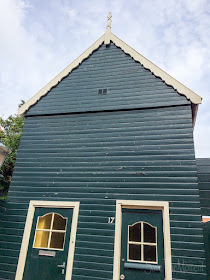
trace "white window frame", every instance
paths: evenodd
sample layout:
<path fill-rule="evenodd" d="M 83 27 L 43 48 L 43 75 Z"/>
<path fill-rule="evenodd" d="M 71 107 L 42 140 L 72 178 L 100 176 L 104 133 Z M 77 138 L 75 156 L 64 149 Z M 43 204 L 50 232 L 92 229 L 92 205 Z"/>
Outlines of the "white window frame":
<path fill-rule="evenodd" d="M 64 251 L 65 242 L 66 234 L 68 220 L 69 219 L 64 217 L 58 213 L 54 212 L 49 212 L 42 216 L 38 216 L 37 219 L 36 227 L 34 236 L 33 247 L 35 249 L 44 249 L 56 251 Z M 36 236 L 39 231 L 45 232 L 49 232 L 48 241 L 47 247 L 36 247 L 35 244 Z M 52 234 L 53 233 L 64 233 L 64 240 L 62 248 L 54 248 L 50 247 L 51 240 Z M 57 230 L 53 229 L 53 225 L 55 214 L 59 215 L 61 217 L 66 220 L 66 225 L 64 230 Z M 52 217 L 50 227 L 49 229 L 38 229 L 39 222 L 40 218 L 41 218 L 47 215 L 49 215 L 52 214 Z"/>
<path fill-rule="evenodd" d="M 114 253 L 113 276 L 113 280 L 120 280 L 120 274 L 121 252 L 121 243 L 122 221 L 122 209 L 143 209 L 158 210 L 162 210 L 163 224 L 164 247 L 165 272 L 165 280 L 172 280 L 172 273 L 171 250 L 170 230 L 169 209 L 169 203 L 165 201 L 149 201 L 129 200 L 116 200 L 116 207 L 115 230 L 115 236 Z"/>
<path fill-rule="evenodd" d="M 74 202 L 68 201 L 62 202 L 64 201 L 30 201 L 24 232 L 22 242 L 17 268 L 15 280 L 22 280 L 24 271 L 27 254 L 30 236 L 31 235 L 31 231 L 35 210 L 36 207 L 51 208 L 71 208 L 73 209 L 71 229 L 70 235 L 70 239 L 68 252 L 67 261 L 65 280 L 71 280 L 72 276 L 73 263 L 75 246 L 76 235 L 77 227 L 79 212 L 79 202 Z"/>
<path fill-rule="evenodd" d="M 158 264 L 157 239 L 157 228 L 156 226 L 152 226 L 150 223 L 143 221 L 138 221 L 131 225 L 128 225 L 128 234 L 127 251 L 127 260 L 130 262 L 140 263 L 147 264 L 147 263 L 152 264 Z M 151 227 L 155 229 L 155 233 L 156 241 L 155 243 L 149 242 L 145 242 L 143 237 L 144 235 L 144 228 L 143 224 L 147 224 Z M 141 224 L 141 241 L 130 241 L 129 232 L 129 228 L 133 226 L 139 223 Z M 156 253 L 156 261 L 145 261 L 144 258 L 144 251 L 143 247 L 144 245 L 153 246 L 155 247 Z M 137 260 L 129 259 L 129 250 L 130 252 L 129 246 L 130 244 L 137 245 L 141 245 L 141 260 Z"/>

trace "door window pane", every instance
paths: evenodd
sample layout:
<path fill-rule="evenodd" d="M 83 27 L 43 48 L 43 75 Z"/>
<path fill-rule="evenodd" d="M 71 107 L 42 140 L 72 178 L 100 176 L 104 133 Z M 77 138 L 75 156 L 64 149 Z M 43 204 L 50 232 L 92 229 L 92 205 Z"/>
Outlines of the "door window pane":
<path fill-rule="evenodd" d="M 52 215 L 52 213 L 46 215 L 42 217 L 39 217 L 38 219 L 38 223 L 37 228 L 40 229 L 50 229 L 51 225 Z"/>
<path fill-rule="evenodd" d="M 152 246 L 144 245 L 144 261 L 149 261 L 156 262 L 156 246 Z"/>
<path fill-rule="evenodd" d="M 36 231 L 36 235 L 34 245 L 34 247 L 41 248 L 46 248 L 48 247 L 49 231 Z"/>
<path fill-rule="evenodd" d="M 144 235 L 144 242 L 155 243 L 156 241 L 156 228 L 149 225 L 150 224 L 144 223 L 144 231 L 143 229 Z"/>
<path fill-rule="evenodd" d="M 129 244 L 129 259 L 132 260 L 136 260 L 140 261 L 141 259 L 141 245 L 139 245 Z"/>
<path fill-rule="evenodd" d="M 67 219 L 62 217 L 63 216 L 57 215 L 59 214 L 54 214 L 54 216 L 53 229 L 58 230 L 65 230 L 66 226 Z"/>
<path fill-rule="evenodd" d="M 128 227 L 128 253 L 127 251 L 128 260 L 146 263 L 157 263 L 157 238 L 156 234 L 157 228 L 145 222 L 141 221 L 129 226 Z"/>
<path fill-rule="evenodd" d="M 137 223 L 131 226 L 129 226 L 129 241 L 131 241 L 140 242 L 141 240 L 141 223 Z"/>
<path fill-rule="evenodd" d="M 63 249 L 64 241 L 64 239 L 65 233 L 56 232 L 52 232 L 50 246 L 50 248 L 59 249 Z"/>
<path fill-rule="evenodd" d="M 66 231 L 67 220 L 68 219 L 56 213 L 50 213 L 38 218 L 37 221 L 37 225 L 35 233 L 35 237 L 33 247 L 36 248 L 41 248 L 52 249 L 63 250 L 64 248 L 64 243 Z"/>

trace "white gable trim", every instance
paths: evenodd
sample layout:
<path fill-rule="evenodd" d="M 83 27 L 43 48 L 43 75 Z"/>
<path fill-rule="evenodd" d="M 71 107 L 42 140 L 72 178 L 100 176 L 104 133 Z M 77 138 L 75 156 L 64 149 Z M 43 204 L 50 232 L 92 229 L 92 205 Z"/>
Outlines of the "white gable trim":
<path fill-rule="evenodd" d="M 196 104 L 200 104 L 202 100 L 202 98 L 191 90 L 179 82 L 174 78 L 165 72 L 157 66 L 140 54 L 129 46 L 116 36 L 113 34 L 111 34 L 111 40 L 114 44 L 122 49 L 125 53 L 130 55 L 134 60 L 140 62 L 145 68 L 150 70 L 156 76 L 161 78 L 167 85 L 171 85 L 173 88 L 177 90 L 179 94 L 185 95 L 187 99 L 189 99 L 192 103 Z"/>
<path fill-rule="evenodd" d="M 37 93 L 22 106 L 18 109 L 18 114 L 23 114 L 42 97 L 48 93 L 51 88 L 55 86 L 74 69 L 80 65 L 84 59 L 88 58 L 90 55 L 104 43 L 107 45 L 112 41 L 116 46 L 121 48 L 125 53 L 130 55 L 134 60 L 141 63 L 145 68 L 150 70 L 155 75 L 161 78 L 167 85 L 171 85 L 173 88 L 177 90 L 179 94 L 183 95 L 193 103 L 196 104 L 201 104 L 202 98 L 198 95 L 189 89 L 158 67 L 133 49 L 112 33 L 109 29 L 103 36 L 102 36 L 82 54 L 68 66 L 50 82 Z"/>
<path fill-rule="evenodd" d="M 81 64 L 83 60 L 87 58 L 91 55 L 93 51 L 97 49 L 103 44 L 105 35 L 103 35 L 92 45 L 75 60 L 61 72 L 52 80 L 44 87 L 37 93 L 19 108 L 17 113 L 20 115 L 24 114 L 30 107 L 40 100 L 40 98 L 46 95 L 51 89 L 51 88 L 55 86 L 65 77 Z"/>

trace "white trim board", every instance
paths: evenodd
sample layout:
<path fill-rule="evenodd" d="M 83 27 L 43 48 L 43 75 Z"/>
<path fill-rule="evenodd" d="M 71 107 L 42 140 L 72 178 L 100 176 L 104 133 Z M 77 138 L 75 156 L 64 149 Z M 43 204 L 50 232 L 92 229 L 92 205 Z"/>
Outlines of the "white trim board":
<path fill-rule="evenodd" d="M 71 230 L 70 234 L 69 249 L 68 251 L 67 262 L 65 280 L 71 280 L 72 274 L 74 254 L 76 237 L 77 225 L 78 221 L 79 209 L 79 202 L 74 202 L 46 201 L 30 201 L 24 232 L 22 242 L 17 268 L 15 280 L 22 280 L 24 271 L 27 254 L 29 242 L 33 221 L 35 210 L 36 207 L 51 208 L 73 208 L 73 212 Z"/>
<path fill-rule="evenodd" d="M 116 46 L 121 48 L 125 53 L 130 55 L 134 60 L 141 63 L 145 68 L 150 70 L 155 76 L 159 77 L 168 85 L 172 86 L 176 90 L 177 90 L 179 94 L 184 95 L 188 99 L 194 104 L 201 104 L 202 98 L 191 90 L 179 82 L 174 78 L 162 70 L 157 66 L 136 51 L 129 46 L 116 36 L 108 29 L 104 35 L 103 35 L 92 45 L 82 54 L 68 66 L 51 81 L 36 94 L 23 105 L 18 109 L 18 114 L 21 115 L 25 113 L 30 107 L 40 100 L 40 98 L 44 96 L 65 77 L 81 64 L 83 60 L 89 57 L 94 51 L 100 47 L 103 43 L 107 45 L 112 41 Z"/>
<path fill-rule="evenodd" d="M 171 248 L 170 230 L 169 209 L 169 203 L 164 201 L 150 201 L 130 200 L 116 200 L 116 207 L 115 230 L 115 234 L 114 253 L 113 276 L 113 280 L 120 280 L 120 270 L 121 248 L 121 239 L 122 217 L 122 208 L 135 209 L 145 209 L 158 210 L 162 210 L 163 224 L 164 247 L 165 272 L 165 280 L 172 280 L 172 271 Z"/>

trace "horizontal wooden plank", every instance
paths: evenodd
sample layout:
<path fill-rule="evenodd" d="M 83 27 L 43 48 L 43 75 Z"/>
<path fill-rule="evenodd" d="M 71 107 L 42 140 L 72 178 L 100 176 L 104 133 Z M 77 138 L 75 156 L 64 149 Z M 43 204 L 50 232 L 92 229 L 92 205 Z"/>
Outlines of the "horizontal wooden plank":
<path fill-rule="evenodd" d="M 4 242 L 1 242 L 0 245 L 1 257 L 3 252 L 3 257 L 5 257 L 5 251 L 6 250 L 8 250 L 8 255 L 6 255 L 6 256 L 11 257 L 17 257 L 19 256 L 19 252 L 21 244 L 20 239 L 19 240 L 12 242 L 13 241 L 4 240 Z M 9 253 L 10 250 L 14 251 L 14 253 L 10 254 Z"/>
<path fill-rule="evenodd" d="M 205 260 L 204 258 L 192 257 L 175 256 L 173 256 L 172 259 L 172 264 L 189 265 L 201 265 L 201 266 L 205 264 Z"/>
<path fill-rule="evenodd" d="M 197 166 L 201 167 L 200 166 L 206 167 L 210 166 L 210 158 L 196 158 L 196 159 Z"/>
<path fill-rule="evenodd" d="M 32 164 L 29 166 L 25 165 L 16 165 L 15 167 L 19 174 L 31 174 L 31 175 L 48 173 L 57 174 L 57 172 L 63 174 L 67 173 L 71 175 L 72 174 L 81 174 L 81 172 L 86 175 L 99 174 L 109 175 L 116 174 L 123 176 L 125 173 L 125 176 L 135 174 L 138 172 L 153 174 L 167 174 L 165 175 L 173 174 L 179 176 L 183 176 L 184 174 L 187 176 L 196 176 L 196 170 L 191 170 L 194 168 L 191 166 L 182 166 L 178 165 L 168 166 L 158 166 L 158 164 L 155 166 L 148 166 L 144 165 L 134 166 L 126 166 L 119 168 L 115 166 L 107 166 L 105 171 L 104 167 L 98 166 L 89 166 L 83 167 L 75 166 L 77 167 L 67 166 L 64 167 L 54 166 L 33 166 Z M 13 174 L 16 175 L 18 174 Z"/>
<path fill-rule="evenodd" d="M 12 249 L 8 250 L 7 248 L 1 248 L 1 256 L 11 257 L 9 256 L 14 257 L 18 257 L 19 255 L 19 250 Z"/>
<path fill-rule="evenodd" d="M 204 250 L 199 250 L 187 249 L 187 250 L 183 248 L 184 249 L 176 248 L 171 248 L 172 254 L 174 256 L 179 256 L 183 257 L 184 256 L 191 257 L 195 257 L 199 256 L 200 257 L 205 258 L 205 254 Z"/>
<path fill-rule="evenodd" d="M 190 266 L 187 268 L 184 266 L 179 266 L 179 268 L 175 266 L 174 266 L 177 270 L 173 271 L 173 275 L 174 279 L 178 279 L 195 280 L 202 280 L 206 278 L 205 268 L 204 267 L 196 266 Z"/>
<path fill-rule="evenodd" d="M 15 274 L 16 270 L 16 266 L 17 264 L 8 263 L 10 264 L 3 263 L 0 263 L 0 265 L 5 271 L 14 272 Z"/>
<path fill-rule="evenodd" d="M 87 154 L 93 153 L 97 155 L 97 154 L 101 154 L 106 153 L 106 155 L 115 155 L 117 152 L 117 155 L 121 155 L 121 153 L 135 152 L 138 156 L 138 153 L 143 154 L 147 152 L 148 154 L 155 151 L 154 144 L 157 145 L 157 143 L 151 143 L 151 146 L 147 143 L 143 144 L 144 143 L 139 143 L 133 140 L 133 144 L 129 142 L 129 145 L 122 144 L 121 150 L 119 144 L 115 146 L 113 144 L 107 143 L 100 144 L 95 148 L 91 142 L 90 145 L 84 146 L 79 147 L 74 144 L 73 146 L 63 144 L 63 145 L 59 144 L 59 145 L 54 144 L 44 145 L 38 145 L 36 142 L 36 152 L 31 148 L 31 144 L 25 145 L 22 150 L 25 154 L 30 153 L 43 153 L 41 154 L 50 153 L 67 153 L 71 150 L 74 150 L 73 154 L 76 153 L 79 155 L 80 153 Z M 193 146 L 188 143 L 184 144 L 169 144 L 163 143 L 158 145 L 158 152 L 164 152 L 170 150 L 174 151 L 175 150 L 179 150 L 183 153 L 188 152 L 193 150 Z M 203 177 L 200 174 L 199 177 Z"/>
<path fill-rule="evenodd" d="M 201 176 L 203 174 L 209 174 L 210 172 L 210 165 L 206 166 L 201 166 L 197 165 L 198 174 Z"/>
<path fill-rule="evenodd" d="M 94 195 L 86 195 L 86 197 L 82 198 L 81 199 L 81 194 L 75 194 L 67 192 L 63 193 L 59 192 L 55 192 L 49 193 L 46 192 L 42 194 L 42 197 L 46 197 L 50 198 L 54 197 L 58 199 L 56 200 L 63 199 L 70 199 L 74 201 L 79 201 L 80 199 L 81 203 L 88 203 L 86 204 L 93 202 L 97 204 L 105 204 L 103 203 L 115 204 L 116 199 L 127 199 L 134 200 L 137 198 L 140 200 L 158 200 L 169 201 L 172 203 L 189 203 L 198 202 L 199 196 L 200 195 L 173 195 L 173 197 L 171 197 L 168 193 L 167 195 L 159 194 L 153 193 L 155 194 L 142 194 L 136 195 L 118 194 L 101 197 L 96 198 Z M 30 193 L 26 192 L 25 193 L 21 192 L 16 192 L 10 191 L 10 197 L 17 198 L 15 199 L 20 198 L 26 199 L 27 198 L 36 200 L 40 198 L 40 194 L 31 192 Z M 207 203 L 204 200 L 203 203 Z"/>
<path fill-rule="evenodd" d="M 6 257 L 5 255 L 4 257 L 0 257 L 0 264 L 4 264 L 4 263 L 8 264 L 9 263 L 15 265 L 17 265 L 18 260 L 19 259 L 14 257 L 8 256 Z"/>
<path fill-rule="evenodd" d="M 198 195 L 198 190 L 193 188 L 192 189 L 190 184 L 188 188 L 185 186 L 185 189 L 181 188 L 178 184 L 172 186 L 173 188 L 171 189 L 167 187 L 160 185 L 155 188 L 149 184 L 144 184 L 140 190 L 138 185 L 134 189 L 134 185 L 130 188 L 125 185 L 120 188 L 113 184 L 113 187 L 109 186 L 103 188 L 103 184 L 100 188 L 99 185 L 95 188 L 91 186 L 90 187 L 82 186 L 80 192 L 77 186 L 73 186 L 59 187 L 59 192 L 63 193 L 67 192 L 76 195 L 80 194 L 85 196 L 87 194 L 93 198 L 97 198 L 101 197 L 112 198 L 115 193 L 126 195 L 129 190 L 132 191 L 132 194 L 164 194 L 162 195 L 170 193 L 176 195 Z M 37 193 L 50 193 L 50 192 L 55 194 L 57 191 L 57 186 L 48 186 L 44 188 L 40 185 L 36 190 Z M 30 186 L 17 186 L 12 189 L 14 190 L 9 193 L 15 192 L 13 191 L 20 193 L 24 192 L 24 193 L 28 192 L 29 193 L 33 191 L 33 186 L 29 185 Z"/>
<path fill-rule="evenodd" d="M 100 263 L 104 263 L 108 265 L 113 265 L 113 257 L 109 257 L 105 256 L 107 257 L 102 256 L 90 255 L 87 254 L 83 255 L 79 254 L 79 256 L 76 251 L 75 253 L 75 257 L 76 261 L 74 259 L 74 262 L 78 262 L 77 260 L 82 261 L 80 262 L 85 262 L 85 263 L 89 261 L 89 262 Z"/>
<path fill-rule="evenodd" d="M 209 182 L 198 182 L 198 186 L 200 191 L 203 190 L 203 191 L 207 190 L 208 192 L 209 188 Z"/>
<path fill-rule="evenodd" d="M 200 201 L 201 207 L 205 208 L 203 207 L 209 207 L 210 203 L 210 197 L 206 198 L 200 198 Z"/>
<path fill-rule="evenodd" d="M 113 183 L 113 187 L 117 186 L 116 184 L 119 182 L 124 184 L 127 182 L 134 183 L 148 183 L 152 182 L 157 181 L 157 183 L 161 182 L 166 183 L 180 183 L 184 184 L 185 182 L 190 183 L 195 183 L 196 181 L 196 177 L 180 177 L 154 176 L 152 177 L 144 175 L 140 175 L 143 173 L 139 173 L 139 175 L 137 174 L 133 175 L 129 177 L 110 177 L 102 176 L 98 177 L 96 176 L 90 177 L 86 177 L 82 174 L 81 173 L 81 177 L 72 177 L 68 175 L 67 176 L 69 177 L 61 176 L 56 175 L 53 179 L 49 174 L 48 177 L 43 176 L 43 179 L 38 176 L 33 176 L 34 178 L 33 180 L 30 176 L 28 176 L 24 178 L 23 176 L 17 177 L 14 176 L 13 182 L 17 184 L 22 185 L 22 183 L 28 184 L 29 185 L 32 181 L 33 183 L 35 178 L 36 178 L 36 184 L 46 184 L 46 185 L 59 183 L 63 184 L 64 183 L 70 183 L 69 187 L 74 184 L 72 183 L 82 184 L 82 182 L 84 186 L 88 186 L 89 183 L 94 183 L 92 184 L 96 186 L 100 186 L 100 184 L 107 183 L 107 187 L 108 187 L 110 182 Z"/>
<path fill-rule="evenodd" d="M 110 271 L 112 274 L 113 266 L 112 264 L 108 264 L 104 263 L 104 258 L 102 262 L 96 262 L 92 261 L 92 263 L 89 258 L 90 257 L 86 257 L 86 261 L 78 261 L 74 262 L 74 268 L 81 268 L 97 270 L 101 270 Z"/>
<path fill-rule="evenodd" d="M 101 142 L 105 143 L 110 142 L 115 143 L 118 141 L 120 145 L 122 141 L 128 141 L 133 142 L 138 141 L 155 140 L 159 139 L 160 140 L 170 139 L 168 140 L 175 139 L 190 139 L 192 136 L 191 131 L 190 129 L 180 130 L 179 131 L 175 130 L 167 131 L 167 135 L 162 134 L 157 131 L 156 133 L 150 132 L 152 133 L 148 135 L 146 134 L 139 134 L 134 137 L 133 135 L 123 135 L 123 138 L 120 137 L 120 138 L 112 135 L 108 137 L 106 134 L 106 138 L 100 136 L 100 134 L 97 138 L 96 135 L 92 138 L 90 133 L 90 138 L 86 137 L 80 137 L 79 139 L 73 138 L 73 135 L 65 133 L 65 131 L 62 135 L 62 140 L 65 141 L 70 141 L 69 137 L 71 136 L 71 143 L 75 144 L 76 141 L 78 145 L 78 141 L 81 145 L 92 143 L 96 143 Z M 35 134 L 31 136 L 25 135 L 22 139 L 21 144 L 20 142 L 20 147 L 24 146 L 24 140 L 28 142 L 29 144 L 32 140 L 35 145 L 35 141 L 42 141 L 43 143 L 43 139 L 40 139 L 40 135 L 38 136 Z M 46 144 L 50 141 L 54 142 L 55 141 L 60 141 L 60 139 L 59 135 L 54 134 L 52 140 L 52 135 L 43 135 L 45 136 L 44 141 L 47 141 Z M 22 142 L 23 140 L 23 144 L 22 146 Z"/>
<path fill-rule="evenodd" d="M 0 275 L 0 279 L 7 280 L 7 279 L 10 280 L 14 280 L 15 278 L 15 272 L 8 271 L 4 270 L 6 268 L 2 265 L 1 264 Z"/>
<path fill-rule="evenodd" d="M 206 182 L 210 183 L 210 174 L 198 174 L 198 180 L 199 184 L 201 182 Z"/>
<path fill-rule="evenodd" d="M 204 216 L 210 216 L 210 207 L 202 207 L 201 205 L 201 215 Z"/>

